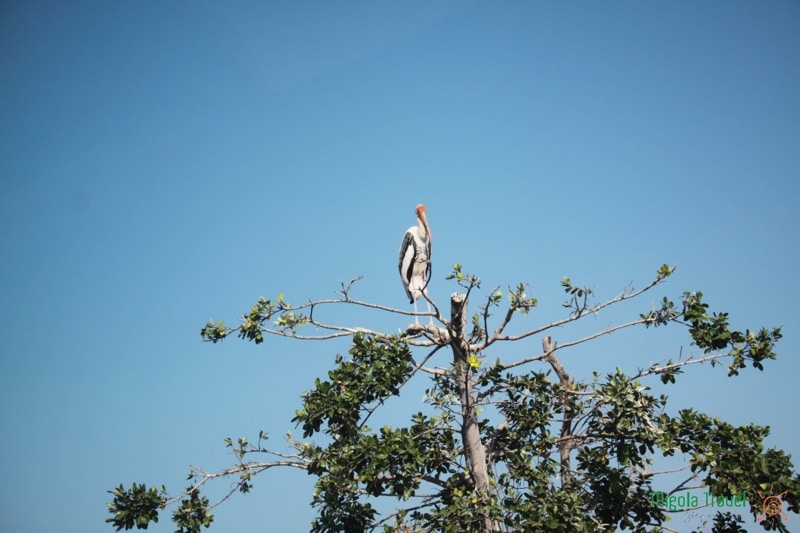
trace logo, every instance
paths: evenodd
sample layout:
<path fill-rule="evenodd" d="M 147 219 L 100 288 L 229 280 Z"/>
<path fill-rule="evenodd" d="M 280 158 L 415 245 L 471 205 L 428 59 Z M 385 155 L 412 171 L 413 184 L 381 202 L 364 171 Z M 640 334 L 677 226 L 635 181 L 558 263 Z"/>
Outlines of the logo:
<path fill-rule="evenodd" d="M 762 506 L 763 514 L 757 517 L 756 521 L 768 520 L 774 528 L 775 517 L 780 515 L 785 522 L 789 518 L 783 510 L 783 498 L 788 494 L 788 490 L 786 490 L 777 495 L 773 494 L 773 487 L 771 484 L 769 494 L 764 495 L 760 490 L 757 490 L 757 494 L 762 500 Z"/>

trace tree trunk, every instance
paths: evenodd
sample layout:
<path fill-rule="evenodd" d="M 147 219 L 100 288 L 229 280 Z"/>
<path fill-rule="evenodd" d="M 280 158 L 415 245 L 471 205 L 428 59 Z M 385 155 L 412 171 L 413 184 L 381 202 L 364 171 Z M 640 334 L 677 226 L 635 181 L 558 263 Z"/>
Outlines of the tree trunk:
<path fill-rule="evenodd" d="M 486 454 L 480 433 L 476 410 L 476 398 L 474 394 L 471 373 L 471 368 L 467 360 L 469 349 L 465 334 L 467 307 L 466 294 L 453 293 L 451 297 L 451 305 L 450 344 L 453 352 L 454 370 L 459 391 L 461 407 L 461 428 L 462 440 L 470 476 L 476 492 L 484 499 L 491 494 Z M 483 531 L 487 533 L 497 531 L 499 526 L 489 515 L 484 516 Z"/>
<path fill-rule="evenodd" d="M 561 437 L 559 445 L 560 457 L 561 481 L 562 487 L 567 486 L 572 479 L 570 455 L 575 443 L 571 440 L 572 434 L 572 424 L 574 416 L 574 411 L 572 407 L 573 398 L 569 397 L 569 392 L 573 384 L 572 380 L 553 353 L 555 349 L 550 336 L 545 336 L 542 340 L 542 344 L 545 355 L 545 360 L 549 363 L 556 373 L 562 387 L 561 394 L 561 398 L 563 405 L 563 416 L 561 432 Z"/>

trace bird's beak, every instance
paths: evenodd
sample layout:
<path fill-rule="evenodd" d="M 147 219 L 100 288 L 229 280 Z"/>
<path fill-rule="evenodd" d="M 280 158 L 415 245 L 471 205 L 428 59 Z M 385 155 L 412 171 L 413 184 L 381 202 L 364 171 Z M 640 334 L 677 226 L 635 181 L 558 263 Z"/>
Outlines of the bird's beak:
<path fill-rule="evenodd" d="M 425 229 L 428 236 L 428 241 L 432 243 L 432 235 L 429 228 L 426 212 L 424 210 L 419 213 L 419 215 L 420 219 Z"/>

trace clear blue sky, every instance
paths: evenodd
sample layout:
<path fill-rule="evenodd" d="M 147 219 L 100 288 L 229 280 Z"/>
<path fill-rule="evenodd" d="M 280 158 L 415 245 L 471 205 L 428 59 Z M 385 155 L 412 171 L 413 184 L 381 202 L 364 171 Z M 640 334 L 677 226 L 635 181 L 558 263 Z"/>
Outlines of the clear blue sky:
<path fill-rule="evenodd" d="M 676 407 L 689 405 L 737 423 L 758 422 L 774 429 L 769 442 L 800 457 L 797 419 L 800 321 L 798 317 L 798 202 L 800 195 L 800 5 L 796 2 L 324 2 L 273 2 L 4 2 L 0 8 L 0 263 L 2 343 L 0 365 L 0 530 L 11 532 L 105 532 L 107 489 L 134 481 L 181 490 L 190 463 L 213 470 L 232 464 L 222 439 L 269 431 L 279 448 L 302 390 L 325 372 L 347 343 L 306 345 L 270 339 L 259 347 L 231 340 L 217 346 L 200 343 L 199 328 L 210 318 L 233 321 L 259 297 L 284 293 L 291 302 L 331 296 L 340 281 L 363 275 L 357 296 L 388 305 L 407 306 L 396 270 L 396 250 L 418 202 L 426 203 L 435 240 L 432 297 L 443 303 L 454 288 L 442 279 L 456 260 L 485 281 L 486 289 L 528 281 L 541 306 L 520 329 L 562 317 L 559 281 L 565 274 L 609 298 L 629 283 L 642 287 L 662 263 L 679 265 L 674 279 L 625 311 L 634 317 L 664 296 L 700 289 L 715 309 L 728 311 L 736 328 L 784 325 L 778 360 L 729 381 L 720 369 L 700 368 L 667 390 Z M 260 477 L 250 495 L 236 497 L 217 510 L 217 531 L 307 531 L 312 479 L 294 470 Z M 563 352 L 566 369 L 579 376 L 620 366 L 628 370 L 691 349 L 678 331 L 616 334 L 586 352 Z M 367 315 L 364 324 L 392 330 L 406 325 L 406 319 Z M 152 532 L 172 531 L 168 513 Z M 568 341 L 574 333 L 558 330 L 555 339 Z M 408 410 L 418 410 L 419 397 L 411 397 Z M 537 350 L 539 340 L 515 350 Z"/>

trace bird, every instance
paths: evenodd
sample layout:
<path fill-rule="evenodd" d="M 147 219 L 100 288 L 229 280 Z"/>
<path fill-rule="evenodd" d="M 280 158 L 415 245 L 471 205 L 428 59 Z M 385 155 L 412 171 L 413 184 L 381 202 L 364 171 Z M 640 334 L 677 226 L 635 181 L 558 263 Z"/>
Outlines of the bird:
<path fill-rule="evenodd" d="M 417 300 L 424 294 L 427 300 L 427 288 L 432 271 L 431 264 L 431 248 L 432 238 L 427 219 L 427 213 L 424 205 L 419 204 L 416 208 L 417 225 L 411 227 L 405 232 L 398 255 L 398 269 L 405 291 L 410 303 L 414 305 L 414 312 L 417 313 Z M 419 324 L 419 319 L 417 315 L 415 324 Z M 428 302 L 428 312 L 430 312 L 430 302 Z"/>

